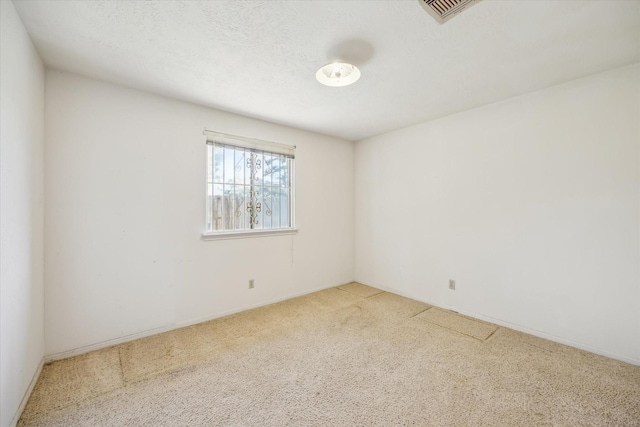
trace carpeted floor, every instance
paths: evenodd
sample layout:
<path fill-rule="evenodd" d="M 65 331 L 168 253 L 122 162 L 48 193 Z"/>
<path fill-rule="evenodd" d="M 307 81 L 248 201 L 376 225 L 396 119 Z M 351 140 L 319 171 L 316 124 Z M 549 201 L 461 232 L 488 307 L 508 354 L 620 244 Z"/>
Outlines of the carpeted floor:
<path fill-rule="evenodd" d="M 23 426 L 470 426 L 640 426 L 640 368 L 476 320 L 360 284 L 352 283 L 243 313 L 119 345 L 46 365 L 18 425 Z"/>

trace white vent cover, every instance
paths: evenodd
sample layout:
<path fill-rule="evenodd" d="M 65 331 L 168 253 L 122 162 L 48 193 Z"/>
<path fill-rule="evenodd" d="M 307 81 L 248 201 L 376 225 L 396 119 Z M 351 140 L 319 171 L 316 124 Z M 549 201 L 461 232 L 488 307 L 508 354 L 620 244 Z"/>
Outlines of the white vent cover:
<path fill-rule="evenodd" d="M 442 24 L 452 18 L 457 14 L 479 2 L 481 0 L 418 0 L 424 9 L 438 22 Z"/>

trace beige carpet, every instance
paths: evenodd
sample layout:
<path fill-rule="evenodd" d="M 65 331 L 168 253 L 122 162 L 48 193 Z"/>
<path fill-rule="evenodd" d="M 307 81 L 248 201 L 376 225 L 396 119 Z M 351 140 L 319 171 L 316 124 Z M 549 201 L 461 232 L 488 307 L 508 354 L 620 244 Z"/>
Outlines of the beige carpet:
<path fill-rule="evenodd" d="M 640 368 L 449 312 L 359 284 L 355 283 L 46 365 L 18 426 L 436 426 L 640 426 Z"/>

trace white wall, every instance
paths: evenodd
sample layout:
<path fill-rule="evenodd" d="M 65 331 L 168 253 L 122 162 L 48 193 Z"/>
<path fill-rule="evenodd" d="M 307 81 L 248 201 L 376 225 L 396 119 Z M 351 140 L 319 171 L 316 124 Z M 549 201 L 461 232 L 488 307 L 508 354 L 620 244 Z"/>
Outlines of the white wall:
<path fill-rule="evenodd" d="M 0 212 L 0 377 L 1 382 L 0 401 L 0 426 L 5 427 L 16 422 L 21 403 L 41 365 L 44 349 L 43 312 L 43 190 L 44 120 L 44 68 L 11 1 L 1 1 L 0 6 Z"/>
<path fill-rule="evenodd" d="M 640 65 L 634 65 L 571 82 L 356 143 L 356 238 L 355 279 L 366 284 L 392 289 L 409 296 L 597 352 L 640 364 L 640 199 L 639 195 L 640 95 Z M 448 278 L 457 280 L 457 291 L 448 291 Z"/>
<path fill-rule="evenodd" d="M 66 73 L 48 70 L 46 77 L 46 267 L 46 355 L 55 354 L 161 328 L 179 326 L 283 298 L 349 282 L 353 277 L 353 143 L 194 105 Z M 296 145 L 297 235 L 204 242 L 199 238 L 204 226 L 205 158 L 203 128 Z M 248 279 L 255 279 L 255 289 L 248 290 Z"/>

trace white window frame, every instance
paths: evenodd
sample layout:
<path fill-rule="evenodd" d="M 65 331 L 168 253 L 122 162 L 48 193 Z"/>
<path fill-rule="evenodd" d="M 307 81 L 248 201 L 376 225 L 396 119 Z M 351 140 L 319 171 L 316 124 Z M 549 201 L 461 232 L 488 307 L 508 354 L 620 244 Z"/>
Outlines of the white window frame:
<path fill-rule="evenodd" d="M 213 240 L 247 238 L 296 234 L 298 231 L 295 224 L 295 146 L 293 146 L 217 132 L 204 129 L 203 133 L 206 137 L 206 145 L 222 144 L 250 150 L 256 152 L 260 151 L 284 155 L 293 160 L 289 171 L 290 187 L 289 203 L 290 205 L 290 227 L 282 228 L 257 229 L 229 230 L 219 231 L 207 230 L 207 220 L 209 216 L 208 207 L 206 201 L 208 197 L 208 176 L 205 177 L 205 230 L 201 236 L 203 240 Z M 207 172 L 214 165 L 209 165 L 209 160 L 205 155 L 206 161 Z"/>

